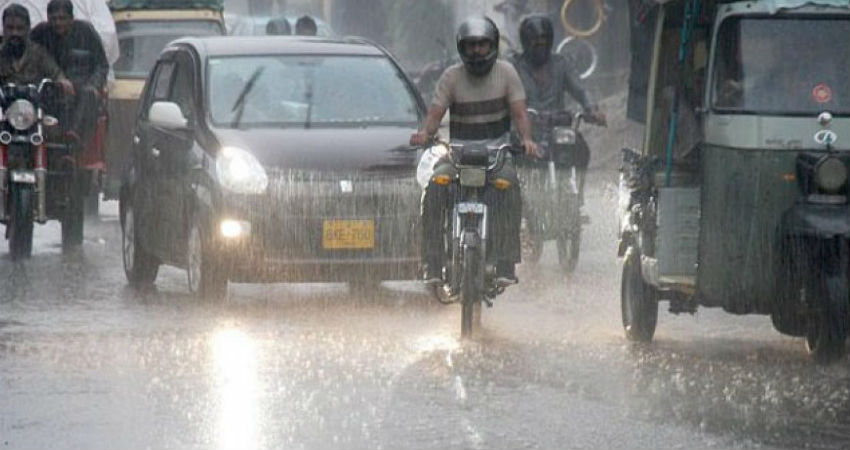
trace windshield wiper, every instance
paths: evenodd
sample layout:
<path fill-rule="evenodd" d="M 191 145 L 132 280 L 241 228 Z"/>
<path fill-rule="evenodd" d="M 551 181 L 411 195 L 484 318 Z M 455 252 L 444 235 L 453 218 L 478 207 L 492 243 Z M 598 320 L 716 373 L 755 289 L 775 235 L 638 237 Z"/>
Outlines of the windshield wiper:
<path fill-rule="evenodd" d="M 237 112 L 231 124 L 231 128 L 238 128 L 241 121 L 247 96 L 255 86 L 257 80 L 265 69 L 265 66 L 261 66 L 256 69 L 246 83 L 233 105 L 231 112 Z"/>

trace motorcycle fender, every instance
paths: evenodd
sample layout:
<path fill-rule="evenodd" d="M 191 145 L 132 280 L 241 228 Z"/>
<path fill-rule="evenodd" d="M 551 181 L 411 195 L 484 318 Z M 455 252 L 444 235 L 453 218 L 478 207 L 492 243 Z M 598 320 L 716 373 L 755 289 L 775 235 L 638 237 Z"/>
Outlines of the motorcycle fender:
<path fill-rule="evenodd" d="M 830 238 L 839 236 L 850 237 L 850 205 L 823 205 L 799 202 L 783 214 L 780 224 L 780 236 L 787 237 L 805 237 Z"/>

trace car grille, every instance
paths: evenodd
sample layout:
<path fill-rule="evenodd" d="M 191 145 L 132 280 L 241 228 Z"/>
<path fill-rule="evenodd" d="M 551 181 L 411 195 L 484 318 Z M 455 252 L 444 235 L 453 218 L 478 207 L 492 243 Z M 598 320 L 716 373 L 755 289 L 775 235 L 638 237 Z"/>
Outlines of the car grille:
<path fill-rule="evenodd" d="M 406 257 L 418 254 L 419 232 L 418 228 L 421 192 L 412 175 L 362 174 L 340 174 L 298 171 L 271 172 L 268 193 L 252 209 L 261 213 L 252 213 L 265 253 L 270 256 L 289 259 Z M 370 249 L 325 250 L 322 244 L 322 230 L 324 220 L 375 220 L 375 247 Z"/>

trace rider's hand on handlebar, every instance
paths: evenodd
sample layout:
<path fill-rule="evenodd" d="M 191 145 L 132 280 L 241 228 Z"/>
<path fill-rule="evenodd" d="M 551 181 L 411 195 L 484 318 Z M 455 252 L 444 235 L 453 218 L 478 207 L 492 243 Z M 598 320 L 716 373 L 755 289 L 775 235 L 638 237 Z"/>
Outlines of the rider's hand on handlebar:
<path fill-rule="evenodd" d="M 604 113 L 597 107 L 590 111 L 588 118 L 590 122 L 599 126 L 607 126 L 607 119 Z"/>
<path fill-rule="evenodd" d="M 420 147 L 425 145 L 431 137 L 424 131 L 418 131 L 412 135 L 409 142 L 411 146 Z"/>
<path fill-rule="evenodd" d="M 62 89 L 65 94 L 69 96 L 73 96 L 76 94 L 75 91 L 73 83 L 70 80 L 66 79 L 62 79 L 57 82 Z"/>
<path fill-rule="evenodd" d="M 525 150 L 526 155 L 535 158 L 540 158 L 541 155 L 536 144 L 530 139 L 523 139 L 522 145 Z"/>

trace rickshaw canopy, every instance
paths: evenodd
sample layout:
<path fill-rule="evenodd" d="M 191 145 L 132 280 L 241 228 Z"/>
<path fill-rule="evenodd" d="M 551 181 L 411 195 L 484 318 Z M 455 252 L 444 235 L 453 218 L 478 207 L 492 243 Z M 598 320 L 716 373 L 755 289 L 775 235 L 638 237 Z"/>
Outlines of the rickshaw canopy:
<path fill-rule="evenodd" d="M 109 7 L 114 11 L 149 9 L 184 9 L 188 10 L 195 9 L 210 9 L 218 11 L 222 11 L 224 6 L 223 0 L 110 0 Z"/>
<path fill-rule="evenodd" d="M 112 64 L 119 58 L 119 47 L 116 28 L 109 8 L 104 0 L 72 0 L 74 7 L 74 18 L 90 22 L 101 37 L 108 62 Z M 26 7 L 29 12 L 32 27 L 47 20 L 47 5 L 50 0 L 0 0 L 0 11 L 4 10 L 9 5 L 15 3 Z M 0 24 L 0 31 L 2 31 L 2 24 Z"/>

